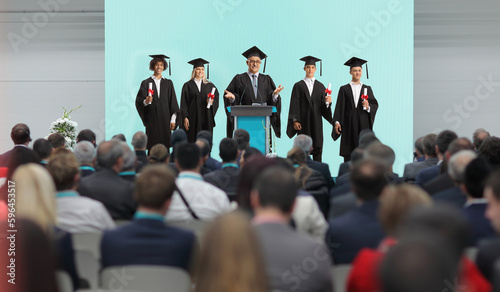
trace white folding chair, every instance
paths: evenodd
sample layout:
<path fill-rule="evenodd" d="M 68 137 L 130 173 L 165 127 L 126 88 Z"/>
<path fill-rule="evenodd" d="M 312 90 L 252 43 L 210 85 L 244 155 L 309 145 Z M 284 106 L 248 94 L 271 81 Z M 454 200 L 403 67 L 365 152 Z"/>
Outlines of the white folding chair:
<path fill-rule="evenodd" d="M 134 291 L 157 292 L 188 292 L 191 288 L 191 282 L 189 274 L 185 271 L 179 268 L 162 266 L 132 265 L 130 266 L 118 266 L 105 268 L 101 273 L 101 287 L 113 291 L 120 291 L 129 292 Z"/>
<path fill-rule="evenodd" d="M 65 271 L 61 270 L 57 270 L 56 273 L 56 279 L 59 290 L 59 292 L 73 292 L 73 284 L 70 275 Z"/>
<path fill-rule="evenodd" d="M 333 280 L 334 287 L 336 292 L 343 292 L 347 291 L 346 286 L 347 282 L 347 278 L 351 270 L 352 266 L 351 264 L 344 264 L 346 265 L 341 265 L 333 266 L 332 272 Z"/>
<path fill-rule="evenodd" d="M 198 220 L 186 220 L 184 221 L 170 222 L 166 222 L 167 225 L 180 228 L 186 229 L 191 231 L 197 235 L 198 236 L 202 236 L 211 222 L 204 221 Z"/>
<path fill-rule="evenodd" d="M 79 278 L 87 280 L 91 289 L 98 289 L 98 281 L 99 277 L 98 277 L 101 266 L 100 261 L 94 256 L 92 252 L 85 250 L 75 250 L 75 263 Z"/>
<path fill-rule="evenodd" d="M 102 233 L 72 233 L 73 249 L 76 251 L 89 251 L 93 254 L 96 259 L 100 259 L 100 242 L 102 237 Z"/>

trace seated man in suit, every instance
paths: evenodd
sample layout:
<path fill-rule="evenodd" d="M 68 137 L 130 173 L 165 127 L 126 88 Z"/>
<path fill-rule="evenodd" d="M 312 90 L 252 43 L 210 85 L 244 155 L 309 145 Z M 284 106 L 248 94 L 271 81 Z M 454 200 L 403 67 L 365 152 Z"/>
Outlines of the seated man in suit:
<path fill-rule="evenodd" d="M 454 183 L 454 187 L 448 189 L 431 195 L 436 203 L 442 203 L 450 205 L 460 209 L 462 209 L 466 201 L 466 195 L 463 191 L 462 185 L 464 184 L 465 170 L 468 164 L 478 156 L 471 150 L 463 150 L 455 154 L 449 159 L 448 168 L 448 174 Z"/>
<path fill-rule="evenodd" d="M 94 147 L 94 148 L 97 147 L 96 140 L 96 135 L 92 130 L 88 129 L 84 129 L 79 132 L 76 139 L 76 143 L 82 142 L 83 141 L 87 141 L 91 143 Z"/>
<path fill-rule="evenodd" d="M 467 200 L 462 210 L 462 214 L 466 217 L 472 228 L 471 229 L 472 235 L 469 245 L 476 247 L 480 240 L 494 237 L 495 233 L 490 222 L 486 217 L 487 200 L 483 197 L 484 185 L 491 171 L 491 167 L 485 159 L 479 157 L 470 162 L 465 169 L 464 182 L 461 186 L 462 191 L 467 195 Z"/>
<path fill-rule="evenodd" d="M 82 141 L 77 143 L 73 151 L 76 158 L 80 165 L 80 170 L 82 178 L 90 175 L 96 172 L 94 167 L 96 159 L 96 153 L 94 145 L 88 141 Z"/>
<path fill-rule="evenodd" d="M 51 143 L 52 147 L 55 149 L 65 148 L 66 144 L 66 142 L 65 138 L 62 134 L 58 133 L 52 133 L 52 134 L 48 136 L 47 140 Z"/>
<path fill-rule="evenodd" d="M 229 200 L 225 192 L 218 188 L 204 181 L 200 173 L 201 166 L 203 165 L 200 150 L 196 144 L 184 142 L 175 147 L 175 164 L 179 172 L 178 178 L 176 180 L 177 189 L 174 193 L 170 207 L 165 216 L 167 221 L 202 220 L 211 220 L 223 213 L 229 211 Z"/>
<path fill-rule="evenodd" d="M 335 184 L 333 181 L 329 168 L 328 164 L 312 160 L 310 156 L 310 153 L 313 148 L 312 144 L 313 144 L 312 138 L 304 134 L 299 134 L 294 140 L 293 147 L 297 147 L 302 149 L 306 153 L 306 157 L 307 161 L 306 162 L 307 166 L 314 170 L 319 171 L 322 175 L 327 184 L 329 192 L 333 188 Z"/>
<path fill-rule="evenodd" d="M 100 232 L 107 229 L 113 229 L 115 224 L 107 210 L 102 203 L 87 197 L 80 196 L 76 190 L 80 177 L 79 165 L 75 157 L 69 150 L 63 149 L 58 149 L 54 154 L 49 161 L 47 165 L 47 169 L 53 178 L 57 191 L 56 197 L 57 211 L 57 223 L 58 227 L 65 231 L 72 233 L 81 232 Z"/>
<path fill-rule="evenodd" d="M 404 170 L 403 177 L 405 181 L 415 181 L 417 175 L 420 170 L 436 165 L 438 161 L 436 150 L 436 134 L 429 134 L 424 137 L 423 141 L 423 145 L 425 160 L 421 162 L 417 162 L 409 163 L 405 165 Z"/>
<path fill-rule="evenodd" d="M 211 171 L 213 171 L 218 170 L 222 168 L 222 163 L 211 157 L 211 152 L 213 145 L 213 139 L 212 134 L 210 131 L 206 130 L 201 130 L 201 131 L 197 133 L 197 139 L 202 138 L 208 141 L 210 146 L 209 156 L 207 160 L 206 161 L 204 166 Z"/>
<path fill-rule="evenodd" d="M 229 138 L 225 138 L 220 142 L 219 149 L 219 154 L 222 160 L 222 169 L 214 171 L 208 174 L 203 177 L 205 181 L 225 191 L 230 201 L 236 200 L 236 195 L 240 171 L 236 161 L 238 153 L 238 145 L 236 140 Z"/>
<path fill-rule="evenodd" d="M 342 215 L 329 220 L 329 228 L 326 239 L 333 256 L 335 264 L 350 264 L 360 249 L 365 247 L 376 248 L 384 236 L 382 228 L 378 218 L 378 209 L 379 205 L 378 198 L 387 184 L 385 174 L 386 170 L 385 167 L 375 160 L 368 159 L 354 165 L 351 171 L 351 181 L 352 187 L 361 205 L 353 210 Z"/>
<path fill-rule="evenodd" d="M 421 170 L 417 175 L 415 180 L 415 184 L 421 186 L 438 176 L 443 168 L 443 163 L 446 163 L 445 157 L 445 153 L 450 145 L 454 140 L 458 138 L 457 134 L 455 132 L 448 130 L 444 130 L 437 135 L 436 142 L 436 150 L 437 156 L 439 161 L 438 161 L 437 165 L 432 166 Z"/>
<path fill-rule="evenodd" d="M 82 179 L 79 186 L 78 191 L 82 196 L 86 196 L 102 202 L 107 209 L 114 220 L 130 220 L 134 215 L 136 208 L 136 204 L 133 197 L 134 184 L 121 178 L 118 174 L 121 170 L 123 163 L 123 149 L 122 142 L 118 140 L 111 140 L 100 143 L 97 150 L 97 163 L 100 165 L 101 169 L 95 173 Z"/>
<path fill-rule="evenodd" d="M 331 260 L 325 245 L 304 234 L 298 233 L 290 226 L 291 215 L 294 207 L 298 189 L 293 175 L 283 167 L 272 166 L 259 175 L 250 194 L 251 204 L 256 216 L 252 220 L 263 252 L 264 260 L 267 265 L 267 270 L 270 286 L 269 290 L 278 291 L 332 291 L 331 272 L 330 268 Z"/>
<path fill-rule="evenodd" d="M 498 170 L 490 175 L 486 182 L 484 190 L 484 196 L 488 203 L 486 211 L 486 216 L 490 221 L 497 234 L 500 234 L 500 171 Z M 476 264 L 483 275 L 492 283 L 494 279 L 494 264 L 500 257 L 500 239 L 496 239 L 487 241 L 479 244 L 479 250 L 476 259 Z"/>
<path fill-rule="evenodd" d="M 53 148 L 51 144 L 48 140 L 41 138 L 42 139 L 37 139 L 33 144 L 33 150 L 37 155 L 40 161 L 40 162 L 44 167 L 48 163 L 48 159 L 52 153 L 53 152 Z"/>
<path fill-rule="evenodd" d="M 0 167 L 9 167 L 10 160 L 12 153 L 15 149 L 19 149 L 21 151 L 31 152 L 28 147 L 29 144 L 32 140 L 30 136 L 30 129 L 26 124 L 20 123 L 14 126 L 11 131 L 11 138 L 14 143 L 14 148 L 0 155 Z"/>
<path fill-rule="evenodd" d="M 122 142 L 123 151 L 123 164 L 121 169 L 119 173 L 119 176 L 123 179 L 131 182 L 134 183 L 136 176 L 136 169 L 139 162 L 135 153 L 135 151 L 132 151 L 126 142 Z"/>
<path fill-rule="evenodd" d="M 101 245 L 102 267 L 132 265 L 156 265 L 178 267 L 189 272 L 192 267 L 193 252 L 195 248 L 195 237 L 192 232 L 182 229 L 167 226 L 164 221 L 164 214 L 168 210 L 175 187 L 175 175 L 163 165 L 147 166 L 138 178 L 135 190 L 135 197 L 139 205 L 132 222 L 110 231 L 105 232 L 102 238 Z"/>
<path fill-rule="evenodd" d="M 147 135 L 142 131 L 137 131 L 133 136 L 132 141 L 131 143 L 134 149 L 137 159 L 140 163 L 137 167 L 136 170 L 137 173 L 141 171 L 142 167 L 143 167 L 149 164 L 149 161 L 146 153 L 147 147 Z"/>

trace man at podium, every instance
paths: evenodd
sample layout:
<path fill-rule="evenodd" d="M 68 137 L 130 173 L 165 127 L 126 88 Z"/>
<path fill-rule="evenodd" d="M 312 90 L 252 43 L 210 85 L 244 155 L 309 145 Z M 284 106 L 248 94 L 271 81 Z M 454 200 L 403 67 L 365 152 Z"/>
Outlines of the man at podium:
<path fill-rule="evenodd" d="M 280 92 L 284 89 L 280 84 L 277 89 L 275 84 L 270 76 L 259 73 L 261 62 L 268 56 L 255 46 L 246 51 L 242 54 L 247 60 L 248 71 L 244 73 L 236 75 L 232 80 L 225 91 L 224 101 L 227 117 L 227 137 L 231 138 L 234 130 L 234 119 L 226 108 L 230 106 L 247 105 L 254 105 L 258 106 L 263 105 L 275 106 L 277 111 L 271 115 L 271 124 L 275 133 L 278 138 L 280 137 L 280 121 L 281 103 Z M 265 72 L 265 62 L 263 71 Z"/>

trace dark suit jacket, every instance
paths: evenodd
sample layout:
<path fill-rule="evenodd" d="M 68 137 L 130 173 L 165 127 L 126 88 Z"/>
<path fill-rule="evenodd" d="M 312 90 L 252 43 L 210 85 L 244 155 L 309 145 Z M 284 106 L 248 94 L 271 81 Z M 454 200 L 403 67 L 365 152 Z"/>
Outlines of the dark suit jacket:
<path fill-rule="evenodd" d="M 340 164 L 338 174 L 337 178 L 347 173 L 349 173 L 351 164 L 351 161 L 347 162 L 344 162 Z"/>
<path fill-rule="evenodd" d="M 421 170 L 417 175 L 415 180 L 415 184 L 421 186 L 435 178 L 439 175 L 441 167 L 441 165 L 436 165 Z"/>
<path fill-rule="evenodd" d="M 467 205 L 462 209 L 462 213 L 470 224 L 472 233 L 471 237 L 470 246 L 476 246 L 479 240 L 496 237 L 496 235 L 490 221 L 486 218 L 485 214 L 488 203 L 482 202 L 480 203 L 474 203 Z"/>
<path fill-rule="evenodd" d="M 464 194 L 458 186 L 436 193 L 432 197 L 436 203 L 441 203 L 451 205 L 460 209 L 462 209 L 466 201 L 466 194 Z"/>
<path fill-rule="evenodd" d="M 101 243 L 102 267 L 130 265 L 157 265 L 178 267 L 183 269 L 189 271 L 191 260 L 195 246 L 195 237 L 192 232 L 178 228 L 168 226 L 162 221 L 154 219 L 135 219 L 129 224 L 124 225 L 113 230 L 106 231 L 103 235 Z"/>
<path fill-rule="evenodd" d="M 139 173 L 145 166 L 149 165 L 149 162 L 148 157 L 146 153 L 146 151 L 142 151 L 136 150 L 135 153 L 139 163 L 138 164 L 136 168 L 136 172 Z"/>
<path fill-rule="evenodd" d="M 134 214 L 136 209 L 136 204 L 133 198 L 134 184 L 119 177 L 117 173 L 110 169 L 102 168 L 101 170 L 89 176 L 82 179 L 79 186 L 78 191 L 82 196 L 86 196 L 99 201 L 102 202 L 114 220 L 130 220 Z"/>
<path fill-rule="evenodd" d="M 329 168 L 328 164 L 320 162 L 315 161 L 313 160 L 308 156 L 306 162 L 307 166 L 311 168 L 320 172 L 328 186 L 328 190 L 331 190 L 335 184 L 332 178 Z"/>
<path fill-rule="evenodd" d="M 422 188 L 431 195 L 433 195 L 439 192 L 455 187 L 455 184 L 447 173 L 444 173 L 437 176 L 437 177 L 426 184 L 424 184 Z"/>
<path fill-rule="evenodd" d="M 20 152 L 14 156 L 23 158 L 29 155 L 30 158 L 39 161 L 38 157 L 33 150 L 29 149 L 28 147 L 20 146 L 14 146 L 12 149 L 0 155 L 0 167 L 9 167 L 12 165 L 10 164 L 17 166 L 19 163 L 12 162 L 11 159 L 14 152 Z M 33 162 L 31 161 L 26 161 L 29 162 Z"/>
<path fill-rule="evenodd" d="M 206 168 L 210 171 L 214 171 L 218 170 L 222 168 L 222 163 L 211 157 L 208 157 L 208 158 L 205 163 L 204 166 Z"/>
<path fill-rule="evenodd" d="M 357 204 L 357 199 L 355 194 L 351 191 L 347 192 L 347 193 L 334 197 L 331 198 L 330 203 L 329 215 L 328 218 L 329 220 L 342 215 L 356 208 Z"/>
<path fill-rule="evenodd" d="M 326 239 L 328 245 L 332 253 L 335 264 L 346 264 L 351 263 L 360 249 L 366 247 L 375 249 L 384 237 L 384 233 L 378 219 L 378 211 L 379 203 L 377 200 L 365 202 L 360 206 L 353 210 L 339 217 L 334 218 L 329 221 L 329 227 Z"/>
<path fill-rule="evenodd" d="M 209 173 L 203 176 L 203 179 L 207 182 L 215 186 L 224 191 L 227 195 L 230 201 L 235 201 L 236 197 L 237 188 L 239 179 L 240 169 L 235 167 L 230 166 Z"/>
<path fill-rule="evenodd" d="M 403 177 L 405 181 L 414 181 L 419 171 L 426 168 L 436 165 L 438 162 L 438 158 L 436 157 L 431 157 L 421 162 L 415 162 L 406 164 L 404 170 Z"/>
<path fill-rule="evenodd" d="M 493 239 L 480 241 L 478 245 L 478 252 L 476 258 L 476 264 L 479 269 L 484 276 L 492 283 L 494 279 L 494 273 L 493 266 L 496 260 L 500 259 L 500 238 L 496 237 L 498 238 Z"/>

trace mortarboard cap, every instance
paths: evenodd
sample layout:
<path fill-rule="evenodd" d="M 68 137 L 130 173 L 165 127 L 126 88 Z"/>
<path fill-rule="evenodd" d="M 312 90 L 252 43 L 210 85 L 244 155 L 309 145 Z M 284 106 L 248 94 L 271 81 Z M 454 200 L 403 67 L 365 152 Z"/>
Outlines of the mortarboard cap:
<path fill-rule="evenodd" d="M 320 61 L 320 76 L 322 76 L 322 60 L 318 58 L 311 56 L 307 56 L 300 59 L 300 60 L 305 62 L 305 66 L 308 65 L 312 65 L 316 66 L 316 62 Z"/>
<path fill-rule="evenodd" d="M 242 54 L 245 58 L 249 59 L 251 57 L 256 56 L 260 58 L 262 60 L 267 58 L 267 55 L 258 48 L 259 47 L 254 46 L 253 47 L 247 50 L 243 53 Z M 264 62 L 264 67 L 263 71 L 265 74 L 266 63 L 266 59 Z"/>
<path fill-rule="evenodd" d="M 152 59 L 157 58 L 164 60 L 166 62 L 165 58 L 166 59 L 170 60 L 168 61 L 169 75 L 171 75 L 171 71 L 170 58 L 167 56 L 163 54 L 158 54 L 154 55 L 149 55 L 149 57 L 154 58 Z"/>
<path fill-rule="evenodd" d="M 351 68 L 356 67 L 362 67 L 363 64 L 367 63 L 367 61 L 356 57 L 352 57 L 343 65 L 348 66 Z M 369 79 L 367 64 L 366 65 L 366 69 L 367 79 Z"/>
<path fill-rule="evenodd" d="M 209 64 L 209 62 L 201 58 L 196 58 L 198 59 L 194 59 L 188 62 L 189 64 L 193 65 L 193 69 L 199 67 L 204 67 L 205 64 Z M 209 65 L 207 65 L 207 80 L 209 77 Z"/>

